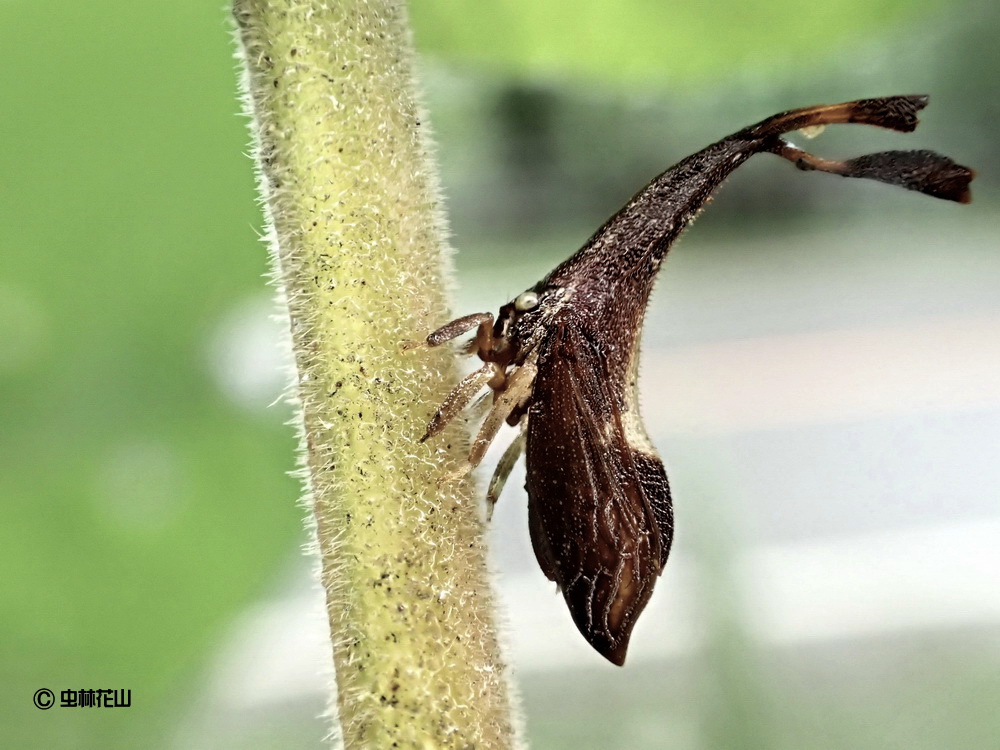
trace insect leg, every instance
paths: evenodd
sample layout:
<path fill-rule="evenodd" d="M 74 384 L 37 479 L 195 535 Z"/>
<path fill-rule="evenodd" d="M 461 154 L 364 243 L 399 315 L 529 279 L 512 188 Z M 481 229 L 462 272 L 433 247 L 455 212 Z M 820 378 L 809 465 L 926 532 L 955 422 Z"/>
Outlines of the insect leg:
<path fill-rule="evenodd" d="M 469 467 L 475 467 L 480 463 L 488 447 L 510 413 L 530 397 L 532 387 L 537 371 L 537 366 L 530 359 L 517 368 L 509 375 L 505 389 L 499 393 L 491 410 L 473 442 L 469 457 Z"/>
<path fill-rule="evenodd" d="M 498 464 L 489 485 L 487 496 L 487 520 L 491 520 L 494 507 L 514 466 L 524 451 L 526 440 L 526 430 L 522 427 L 521 431 L 505 451 Z"/>
<path fill-rule="evenodd" d="M 488 327 L 491 334 L 494 320 L 493 313 L 477 313 L 461 317 L 446 324 L 428 335 L 426 340 L 427 346 L 437 346 L 464 334 L 478 326 L 480 330 L 477 334 L 477 339 L 484 328 Z"/>
<path fill-rule="evenodd" d="M 467 406 L 481 389 L 495 379 L 502 376 L 502 371 L 497 363 L 486 363 L 483 367 L 466 376 L 450 393 L 430 421 L 424 435 L 419 440 L 423 442 L 440 432 L 453 418 Z"/>
<path fill-rule="evenodd" d="M 461 317 L 450 322 L 430 333 L 424 341 L 415 342 L 411 341 L 405 342 L 402 347 L 405 351 L 423 346 L 432 347 L 437 346 L 458 337 L 479 326 L 475 342 L 477 345 L 481 341 L 488 344 L 492 344 L 492 329 L 495 317 L 490 313 L 477 313 Z"/>

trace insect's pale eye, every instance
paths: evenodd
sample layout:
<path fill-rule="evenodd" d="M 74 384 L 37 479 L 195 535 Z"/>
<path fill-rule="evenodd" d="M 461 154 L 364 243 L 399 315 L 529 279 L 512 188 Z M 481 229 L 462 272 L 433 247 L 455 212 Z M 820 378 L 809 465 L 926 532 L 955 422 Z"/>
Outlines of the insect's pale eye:
<path fill-rule="evenodd" d="M 515 309 L 519 311 L 527 311 L 533 309 L 538 306 L 539 302 L 538 294 L 532 291 L 526 291 L 521 294 L 515 299 L 514 304 Z"/>

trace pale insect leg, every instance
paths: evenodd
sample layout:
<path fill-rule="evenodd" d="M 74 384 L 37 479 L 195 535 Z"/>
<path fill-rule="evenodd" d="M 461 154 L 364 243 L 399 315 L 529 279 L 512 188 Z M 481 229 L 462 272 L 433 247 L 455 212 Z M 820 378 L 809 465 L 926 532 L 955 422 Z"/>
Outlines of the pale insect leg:
<path fill-rule="evenodd" d="M 530 395 L 537 368 L 533 361 L 526 361 L 509 374 L 505 388 L 498 396 L 490 412 L 473 442 L 469 457 L 469 468 L 477 466 L 481 461 L 489 445 L 492 441 L 510 413 L 527 399 Z"/>
<path fill-rule="evenodd" d="M 488 390 L 481 395 L 466 408 L 469 415 L 469 420 L 478 422 L 484 418 L 489 409 L 493 405 L 490 403 L 494 390 Z"/>
<path fill-rule="evenodd" d="M 483 367 L 466 376 L 450 393 L 430 421 L 424 435 L 420 439 L 420 443 L 425 441 L 439 432 L 460 412 L 467 406 L 481 389 L 503 372 L 496 363 L 486 363 Z"/>
<path fill-rule="evenodd" d="M 477 333 L 476 342 L 482 339 L 488 343 L 492 344 L 492 328 L 494 319 L 492 313 L 478 313 L 464 316 L 450 322 L 430 333 L 425 340 L 416 342 L 412 341 L 404 342 L 402 347 L 405 351 L 421 347 L 434 347 L 458 337 L 479 326 L 480 330 Z"/>
<path fill-rule="evenodd" d="M 487 504 L 487 521 L 492 518 L 494 507 L 514 466 L 524 451 L 526 440 L 526 429 L 522 423 L 521 431 L 505 451 L 498 464 L 489 485 L 486 498 Z"/>
<path fill-rule="evenodd" d="M 465 316 L 455 320 L 430 333 L 427 337 L 426 342 L 428 346 L 436 346 L 458 337 L 478 326 L 477 341 L 484 338 L 485 331 L 489 331 L 489 343 L 492 343 L 492 329 L 494 318 L 492 313 L 478 313 Z"/>

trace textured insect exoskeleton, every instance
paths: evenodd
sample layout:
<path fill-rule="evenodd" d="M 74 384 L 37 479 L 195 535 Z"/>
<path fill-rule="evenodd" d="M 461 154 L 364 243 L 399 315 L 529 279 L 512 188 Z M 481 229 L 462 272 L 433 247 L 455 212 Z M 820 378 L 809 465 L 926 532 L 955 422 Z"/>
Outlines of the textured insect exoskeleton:
<path fill-rule="evenodd" d="M 637 400 L 638 343 L 646 307 L 658 270 L 669 248 L 729 174 L 756 153 L 768 152 L 792 161 L 799 168 L 885 182 L 947 200 L 967 203 L 973 171 L 931 151 L 889 151 L 842 161 L 824 160 L 795 147 L 780 136 L 791 131 L 840 123 L 861 123 L 903 132 L 913 131 L 927 96 L 895 96 L 783 112 L 725 138 L 673 166 L 640 191 L 576 253 L 541 281 L 501 308 L 498 315 L 482 313 L 462 317 L 429 334 L 425 343 L 433 347 L 476 329 L 469 351 L 485 363 L 457 386 L 431 420 L 423 439 L 431 438 L 488 386 L 493 392 L 493 405 L 472 445 L 468 465 L 477 466 L 503 422 L 522 426 L 522 433 L 501 460 L 489 490 L 488 503 L 493 504 L 522 447 L 526 455 L 530 534 L 536 557 L 545 575 L 559 585 L 577 628 L 597 651 L 617 665 L 623 664 L 631 633 L 667 560 L 673 533 L 672 501 L 664 467 L 644 429 Z"/>

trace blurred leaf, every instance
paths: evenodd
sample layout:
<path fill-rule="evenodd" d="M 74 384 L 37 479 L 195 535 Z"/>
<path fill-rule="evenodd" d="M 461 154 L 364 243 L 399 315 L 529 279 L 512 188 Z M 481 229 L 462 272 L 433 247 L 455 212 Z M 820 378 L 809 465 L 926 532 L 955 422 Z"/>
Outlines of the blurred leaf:
<path fill-rule="evenodd" d="M 443 0 L 414 0 L 410 8 L 419 51 L 451 60 L 502 69 L 504 73 L 518 75 L 588 77 L 612 83 L 693 85 L 743 66 L 764 69 L 820 58 L 850 38 L 866 39 L 886 27 L 943 4 L 931 0 L 865 2 L 861 0 L 827 0 L 813 4 L 783 0 L 749 2 L 721 0 L 711 3 L 664 2 L 660 0 L 577 0 L 573 2 L 536 2 L 532 0 L 505 0 L 457 5 Z"/>
<path fill-rule="evenodd" d="M 0 435 L 0 488 L 5 518 L 0 533 L 0 673 L 4 747 L 134 747 L 137 735 L 153 747 L 169 716 L 198 689 L 204 659 L 235 614 L 271 586 L 303 537 L 295 483 L 283 473 L 293 466 L 294 437 L 281 423 L 285 409 L 259 413 L 234 400 L 212 372 L 220 325 L 247 301 L 268 295 L 262 280 L 267 257 L 253 230 L 261 221 L 254 199 L 251 161 L 242 155 L 248 139 L 238 105 L 226 13 L 219 4 L 192 0 L 160 6 L 116 1 L 96 4 L 0 2 L 0 28 L 5 28 L 12 68 L 0 83 L 3 199 L 0 203 L 0 254 L 5 259 L 0 289 L 0 398 L 6 410 Z M 132 688 L 133 708 L 113 712 L 39 711 L 30 704 L 34 689 Z"/>

